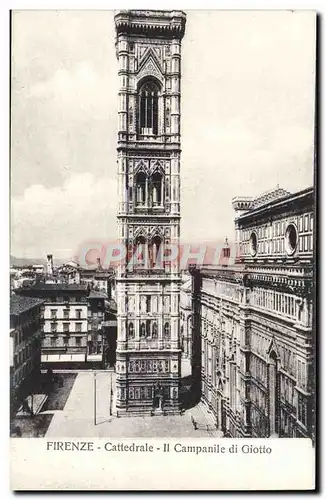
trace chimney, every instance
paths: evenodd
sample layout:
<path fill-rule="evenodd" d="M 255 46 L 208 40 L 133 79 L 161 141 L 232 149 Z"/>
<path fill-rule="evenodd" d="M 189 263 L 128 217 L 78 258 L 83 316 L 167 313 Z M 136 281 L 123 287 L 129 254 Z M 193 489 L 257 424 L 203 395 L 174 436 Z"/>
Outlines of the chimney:
<path fill-rule="evenodd" d="M 47 257 L 47 275 L 49 276 L 53 276 L 53 256 L 52 254 L 48 254 Z"/>

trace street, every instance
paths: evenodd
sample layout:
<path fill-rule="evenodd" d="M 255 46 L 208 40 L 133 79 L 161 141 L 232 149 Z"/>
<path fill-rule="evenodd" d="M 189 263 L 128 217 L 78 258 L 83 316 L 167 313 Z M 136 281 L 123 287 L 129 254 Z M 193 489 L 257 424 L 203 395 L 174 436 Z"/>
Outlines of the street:
<path fill-rule="evenodd" d="M 193 437 L 221 437 L 221 432 L 215 429 L 215 422 L 205 406 L 201 403 L 194 407 L 185 411 L 184 415 L 168 416 L 155 416 L 118 418 L 110 414 L 114 408 L 115 373 L 110 371 L 98 371 L 96 375 L 96 425 L 94 419 L 95 408 L 94 403 L 94 372 L 82 372 L 78 373 L 64 409 L 51 412 L 53 416 L 46 435 L 47 438 L 70 437 Z M 111 383 L 113 391 L 113 400 L 111 400 Z M 194 428 L 193 421 L 197 423 L 197 429 Z M 50 413 L 50 411 L 45 411 L 40 414 Z"/>

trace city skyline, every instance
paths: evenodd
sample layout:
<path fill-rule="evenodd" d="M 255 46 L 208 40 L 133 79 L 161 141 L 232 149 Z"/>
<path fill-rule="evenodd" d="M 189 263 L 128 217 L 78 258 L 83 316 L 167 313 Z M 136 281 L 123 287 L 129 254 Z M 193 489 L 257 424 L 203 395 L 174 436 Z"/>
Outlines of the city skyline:
<path fill-rule="evenodd" d="M 288 11 L 268 12 L 187 11 L 187 37 L 183 46 L 182 79 L 181 240 L 192 242 L 233 238 L 233 212 L 230 200 L 236 195 L 255 196 L 278 185 L 293 192 L 313 184 L 313 135 L 315 56 L 314 17 Z M 70 258 L 85 240 L 115 239 L 117 235 L 116 211 L 117 207 L 116 160 L 117 100 L 117 65 L 114 47 L 113 11 L 102 12 L 62 11 L 20 11 L 13 14 L 12 112 L 12 254 L 18 257 L 39 258 L 50 252 L 58 258 Z"/>

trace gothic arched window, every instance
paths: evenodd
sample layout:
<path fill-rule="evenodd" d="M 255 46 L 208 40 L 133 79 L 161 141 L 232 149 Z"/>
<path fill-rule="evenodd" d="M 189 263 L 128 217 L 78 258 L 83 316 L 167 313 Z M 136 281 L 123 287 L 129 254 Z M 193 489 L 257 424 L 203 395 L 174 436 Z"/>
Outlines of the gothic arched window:
<path fill-rule="evenodd" d="M 145 323 L 141 323 L 140 333 L 140 337 L 145 337 L 146 333 L 146 328 Z"/>
<path fill-rule="evenodd" d="M 159 236 L 155 236 L 152 240 L 151 245 L 151 261 L 153 268 L 154 266 L 159 268 L 163 267 L 162 266 L 163 255 L 162 254 L 163 249 L 162 245 L 162 241 L 160 237 Z"/>
<path fill-rule="evenodd" d="M 143 236 L 139 236 L 136 240 L 135 245 L 135 252 L 134 256 L 135 262 L 136 267 L 145 267 L 148 261 L 148 251 L 147 247 L 146 240 Z"/>
<path fill-rule="evenodd" d="M 170 325 L 167 321 L 164 326 L 164 335 L 166 338 L 170 337 Z"/>
<path fill-rule="evenodd" d="M 158 106 L 159 88 L 157 84 L 150 80 L 142 85 L 139 91 L 139 133 L 142 135 L 158 135 Z"/>
<path fill-rule="evenodd" d="M 147 200 L 146 199 L 146 194 L 147 196 L 146 189 L 146 176 L 143 172 L 139 172 L 136 177 L 136 199 L 137 205 L 145 205 Z"/>
<path fill-rule="evenodd" d="M 151 179 L 152 197 L 152 202 L 154 206 L 161 205 L 162 205 L 163 195 L 163 187 L 162 176 L 159 172 L 155 172 Z"/>
<path fill-rule="evenodd" d="M 153 322 L 152 329 L 152 336 L 153 338 L 157 338 L 157 323 L 155 322 Z"/>

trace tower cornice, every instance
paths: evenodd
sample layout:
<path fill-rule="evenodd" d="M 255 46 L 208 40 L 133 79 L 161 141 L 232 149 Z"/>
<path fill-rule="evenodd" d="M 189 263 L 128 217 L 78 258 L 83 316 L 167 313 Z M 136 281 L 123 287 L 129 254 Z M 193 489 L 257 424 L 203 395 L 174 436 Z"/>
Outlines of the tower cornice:
<path fill-rule="evenodd" d="M 115 15 L 115 25 L 117 35 L 123 34 L 130 35 L 142 36 L 146 37 L 151 36 L 170 39 L 175 38 L 181 40 L 185 34 L 186 14 L 181 11 L 141 10 L 127 10 L 125 11 L 121 11 Z"/>

